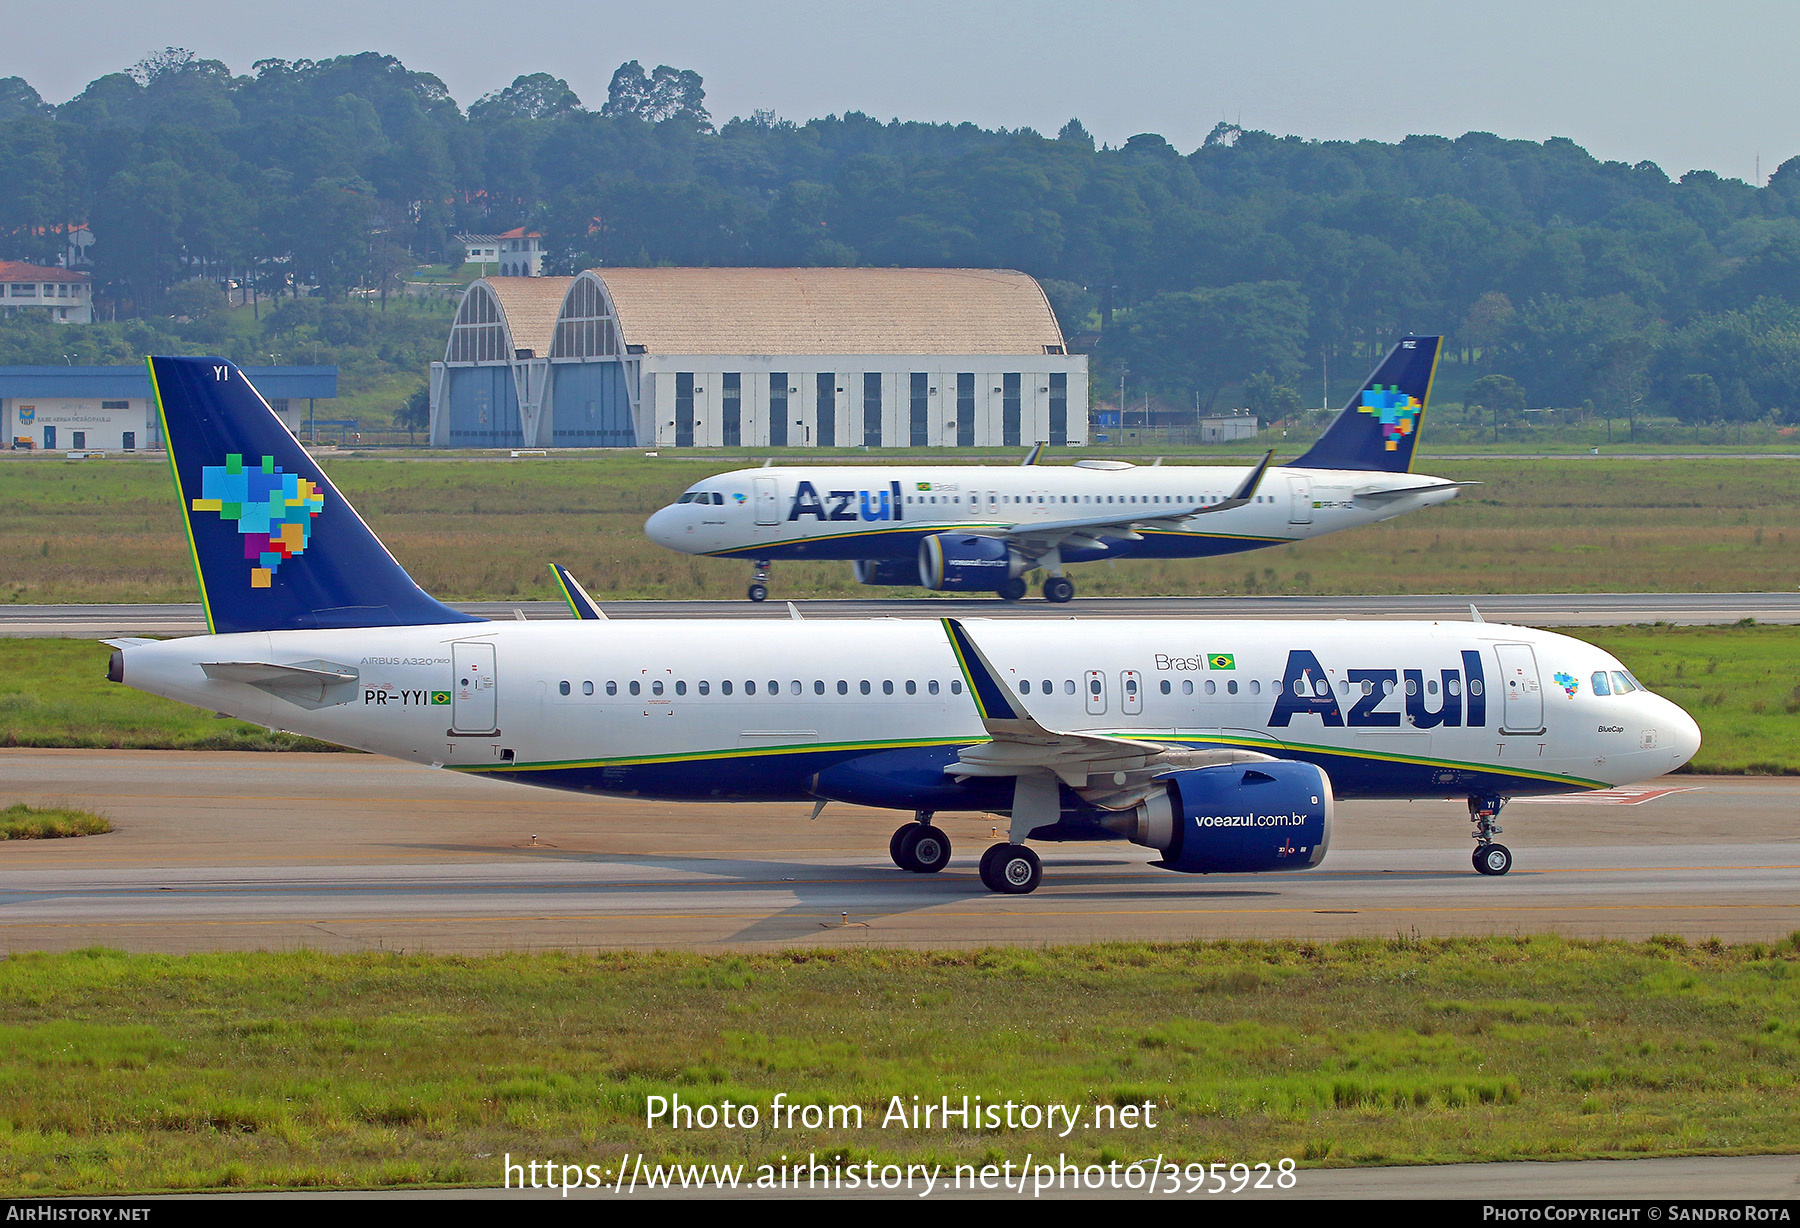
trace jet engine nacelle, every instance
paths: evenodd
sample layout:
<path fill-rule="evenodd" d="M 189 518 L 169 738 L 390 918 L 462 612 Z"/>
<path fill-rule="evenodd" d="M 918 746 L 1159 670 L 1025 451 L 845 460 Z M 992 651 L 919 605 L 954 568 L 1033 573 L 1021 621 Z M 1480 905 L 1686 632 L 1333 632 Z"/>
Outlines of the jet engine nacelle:
<path fill-rule="evenodd" d="M 1242 873 L 1305 869 L 1321 863 L 1328 847 L 1334 800 L 1328 776 L 1314 765 L 1286 759 L 1250 764 L 1229 764 L 1181 771 L 1159 778 L 1162 788 L 1136 807 L 1136 832 L 1128 837 L 1135 843 L 1160 850 L 1164 855 L 1158 866 L 1182 873 Z"/>
<path fill-rule="evenodd" d="M 855 577 L 858 583 L 867 586 L 911 586 L 919 584 L 920 574 L 917 564 L 909 561 L 863 559 L 853 563 Z"/>
<path fill-rule="evenodd" d="M 918 580 L 925 588 L 937 591 L 997 591 L 1002 584 L 1023 574 L 1027 569 L 1024 561 L 1002 540 L 989 537 L 954 534 L 936 534 L 924 538 L 919 548 Z"/>

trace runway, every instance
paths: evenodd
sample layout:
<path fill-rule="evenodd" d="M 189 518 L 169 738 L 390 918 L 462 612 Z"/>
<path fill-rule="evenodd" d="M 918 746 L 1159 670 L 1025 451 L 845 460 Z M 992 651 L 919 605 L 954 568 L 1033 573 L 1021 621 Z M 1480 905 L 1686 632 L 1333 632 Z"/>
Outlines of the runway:
<path fill-rule="evenodd" d="M 1800 625 L 1800 592 L 1780 593 L 1406 595 L 1147 598 L 1080 598 L 1060 606 L 1034 598 L 1010 605 L 989 597 L 879 598 L 803 601 L 793 603 L 804 618 L 959 617 L 1265 619 L 1328 619 L 1469 620 L 1471 604 L 1489 621 L 1541 627 L 1621 625 L 1662 622 L 1680 625 L 1722 625 L 1750 618 L 1760 623 Z M 205 625 L 199 604 L 158 605 L 0 605 L 0 636 L 103 637 L 204 634 Z M 778 593 L 769 601 L 626 601 L 601 603 L 608 618 L 786 618 L 792 615 Z M 490 618 L 565 619 L 572 615 L 561 601 L 448 603 L 458 609 Z"/>
<path fill-rule="evenodd" d="M 1575 800 L 1514 802 L 1502 820 L 1517 866 L 1501 880 L 1470 871 L 1467 815 L 1460 803 L 1341 802 L 1330 853 L 1321 869 L 1293 875 L 1183 877 L 1150 867 L 1151 851 L 1121 844 L 1044 846 L 1045 884 L 1031 897 L 995 897 L 979 886 L 973 864 L 998 822 L 983 815 L 939 815 L 958 852 L 942 875 L 912 876 L 892 867 L 885 846 L 899 815 L 832 805 L 814 822 L 805 803 L 702 806 L 568 796 L 355 755 L 0 750 L 0 804 L 65 802 L 108 814 L 117 831 L 85 839 L 0 843 L 0 950 L 63 949 L 96 944 L 141 951 L 268 949 L 483 951 L 623 947 L 764 948 L 803 945 L 967 946 L 1014 942 L 1539 933 L 1640 938 L 1656 933 L 1771 941 L 1800 929 L 1800 779 L 1678 777 Z"/>

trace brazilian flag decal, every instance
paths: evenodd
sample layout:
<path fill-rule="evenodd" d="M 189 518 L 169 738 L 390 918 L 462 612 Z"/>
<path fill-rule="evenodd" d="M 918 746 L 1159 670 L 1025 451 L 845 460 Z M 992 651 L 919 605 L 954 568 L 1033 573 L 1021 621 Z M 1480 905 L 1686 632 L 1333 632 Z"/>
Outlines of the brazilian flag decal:
<path fill-rule="evenodd" d="M 451 693 L 448 691 L 432 691 L 430 695 L 430 703 L 433 705 L 447 705 L 451 703 Z"/>
<path fill-rule="evenodd" d="M 1208 668 L 1214 670 L 1235 670 L 1235 659 L 1234 654 L 1224 653 L 1213 653 L 1208 656 Z"/>

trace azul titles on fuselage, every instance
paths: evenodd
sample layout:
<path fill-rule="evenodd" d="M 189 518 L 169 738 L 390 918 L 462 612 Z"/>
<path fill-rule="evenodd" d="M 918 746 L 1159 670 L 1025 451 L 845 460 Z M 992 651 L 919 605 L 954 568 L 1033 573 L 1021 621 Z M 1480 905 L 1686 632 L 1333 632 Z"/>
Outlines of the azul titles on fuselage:
<path fill-rule="evenodd" d="M 739 470 L 705 479 L 649 518 L 645 530 L 653 541 L 684 553 L 754 560 L 751 600 L 765 599 L 769 564 L 776 559 L 853 561 L 862 584 L 919 586 L 939 591 L 989 591 L 1011 600 L 1024 596 L 1028 571 L 1042 569 L 1046 599 L 1067 602 L 1076 590 L 1064 567 L 1100 559 L 1205 557 L 1284 544 L 1386 519 L 1452 498 L 1463 483 L 1409 472 L 1440 339 L 1412 336 L 1402 340 L 1312 449 L 1288 466 L 1139 466 L 1115 460 L 1083 460 L 1066 467 L 1037 465 L 773 467 Z"/>

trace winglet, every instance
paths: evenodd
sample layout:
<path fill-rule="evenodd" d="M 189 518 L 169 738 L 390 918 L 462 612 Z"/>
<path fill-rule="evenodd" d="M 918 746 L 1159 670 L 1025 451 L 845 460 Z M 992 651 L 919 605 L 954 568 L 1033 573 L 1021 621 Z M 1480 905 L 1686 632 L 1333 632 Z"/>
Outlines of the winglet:
<path fill-rule="evenodd" d="M 1238 505 L 1246 503 L 1253 497 L 1274 457 L 1274 450 L 1270 449 L 1228 501 Z"/>
<path fill-rule="evenodd" d="M 791 601 L 786 603 L 791 621 L 804 621 L 803 616 L 795 603 Z"/>
<path fill-rule="evenodd" d="M 1251 501 L 1274 457 L 1274 450 L 1270 449 L 1246 477 L 1235 492 L 1218 503 L 1194 509 L 1185 516 L 1193 517 L 1227 511 L 1246 505 Z"/>
<path fill-rule="evenodd" d="M 560 589 L 576 620 L 606 620 L 607 617 L 594 600 L 568 570 L 553 561 L 549 565 Z"/>
<path fill-rule="evenodd" d="M 1038 723 L 1017 702 L 994 668 L 957 619 L 946 618 L 941 620 L 965 681 L 984 723 L 1011 722 L 1034 726 Z"/>
<path fill-rule="evenodd" d="M 1047 444 L 1043 440 L 1034 444 L 1028 454 L 1021 463 L 1022 467 L 1033 466 L 1037 464 Z"/>
<path fill-rule="evenodd" d="M 1484 623 L 1485 621 L 1474 603 L 1469 603 L 1469 609 L 1472 623 Z"/>

